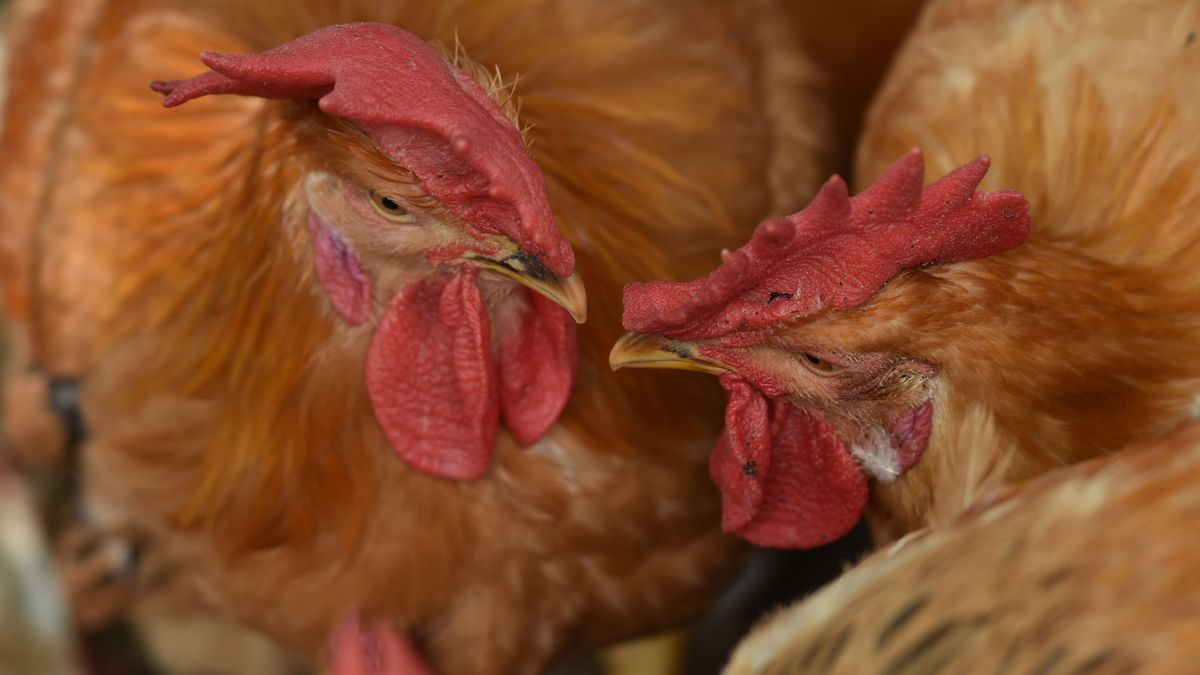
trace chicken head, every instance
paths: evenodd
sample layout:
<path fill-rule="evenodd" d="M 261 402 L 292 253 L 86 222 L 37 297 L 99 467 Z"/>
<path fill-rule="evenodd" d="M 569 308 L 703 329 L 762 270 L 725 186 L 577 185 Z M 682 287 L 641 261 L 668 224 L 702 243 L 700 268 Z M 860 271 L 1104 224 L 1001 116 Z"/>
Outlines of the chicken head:
<path fill-rule="evenodd" d="M 860 519 L 868 499 L 867 475 L 889 482 L 915 464 L 925 451 L 933 425 L 940 364 L 874 344 L 860 327 L 832 328 L 828 322 L 865 303 L 902 270 L 993 255 L 1020 245 L 1030 232 L 1029 204 L 1014 192 L 976 193 L 989 164 L 987 158 L 976 159 L 923 190 L 923 158 L 916 149 L 897 162 L 868 189 L 851 199 L 841 178 L 832 177 L 803 212 L 761 223 L 748 243 L 736 252 L 724 252 L 722 265 L 704 278 L 685 283 L 659 282 L 632 284 L 625 288 L 624 328 L 631 331 L 611 351 L 611 367 L 681 368 L 718 374 L 729 396 L 723 432 L 710 458 L 711 475 L 723 494 L 723 529 L 765 547 L 813 547 L 843 536 Z"/>
<path fill-rule="evenodd" d="M 201 59 L 212 70 L 186 80 L 152 83 L 169 108 L 214 93 L 299 101 L 295 114 L 311 118 L 308 136 L 296 139 L 298 160 L 307 166 L 292 210 L 310 236 L 314 275 L 331 307 L 350 330 L 372 330 L 364 377 L 375 415 L 393 449 L 412 467 L 437 477 L 476 480 L 488 471 L 501 417 L 517 441 L 528 446 L 548 431 L 567 403 L 577 364 L 575 321 L 585 320 L 585 293 L 575 273 L 574 257 L 551 212 L 543 175 L 529 156 L 516 120 L 464 68 L 414 35 L 389 24 L 361 23 L 331 26 L 256 55 L 202 54 Z"/>

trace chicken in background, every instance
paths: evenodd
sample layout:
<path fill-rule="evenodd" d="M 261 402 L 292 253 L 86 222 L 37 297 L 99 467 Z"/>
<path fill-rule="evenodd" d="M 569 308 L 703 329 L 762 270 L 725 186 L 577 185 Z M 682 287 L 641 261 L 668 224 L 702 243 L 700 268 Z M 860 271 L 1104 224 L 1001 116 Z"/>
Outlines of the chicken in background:
<path fill-rule="evenodd" d="M 668 5 L 646 2 L 170 2 L 20 2 L 0 176 L 0 269 L 17 357 L 7 370 L 12 387 L 28 385 L 27 368 L 81 381 L 88 436 L 81 452 L 87 508 L 103 529 L 128 531 L 201 601 L 313 658 L 339 624 L 340 644 L 361 647 L 381 630 L 438 672 L 533 672 L 569 650 L 670 626 L 700 612 L 728 573 L 738 546 L 716 528 L 717 500 L 704 470 L 721 400 L 715 386 L 687 380 L 613 378 L 603 366 L 608 344 L 619 334 L 620 285 L 633 278 L 697 275 L 708 250 L 733 243 L 766 213 L 795 208 L 829 169 L 833 151 L 817 75 L 769 3 Z M 431 79 L 413 82 L 387 66 L 359 71 L 355 60 L 380 49 L 420 61 Z M 575 345 L 574 324 L 547 297 L 583 314 L 571 274 L 577 269 L 589 286 L 588 326 Z M 26 405 L 5 410 L 8 429 L 35 429 L 41 397 L 8 397 Z M 377 23 L 319 32 L 346 21 L 378 21 L 449 46 L 443 52 Z M 147 85 L 153 79 L 173 106 L 165 111 Z M 339 654 L 347 669 L 364 654 Z"/>
<path fill-rule="evenodd" d="M 1194 527 L 1200 515 L 1200 424 L 1192 423 L 1168 435 L 1099 459 L 1055 471 L 968 505 L 958 501 L 937 506 L 942 525 L 913 533 L 873 555 L 818 594 L 766 621 L 740 645 L 725 672 L 729 675 L 807 674 L 836 675 L 969 673 L 1181 673 L 1193 671 L 1200 657 L 1200 554 Z M 971 448 L 988 452 L 986 439 Z"/>
<path fill-rule="evenodd" d="M 71 621 L 64 595 L 54 574 L 53 560 L 45 542 L 33 495 L 18 475 L 0 460 L 0 675 L 78 675 L 82 673 L 77 662 Z"/>
<path fill-rule="evenodd" d="M 913 145 L 923 148 L 936 175 L 985 152 L 994 167 L 983 188 L 1020 190 L 1031 204 L 1013 202 L 976 222 L 947 222 L 941 204 L 920 198 L 930 217 L 922 223 L 908 219 L 922 180 L 919 155 L 909 154 L 851 203 L 835 178 L 803 215 L 765 222 L 749 243 L 706 279 L 688 284 L 644 284 L 626 290 L 626 327 L 655 335 L 629 335 L 613 352 L 613 365 L 664 366 L 718 372 L 731 395 L 725 440 L 714 454 L 714 476 L 725 495 L 726 530 L 750 525 L 760 505 L 779 514 L 769 540 L 811 546 L 850 527 L 871 500 L 867 518 L 880 544 L 927 524 L 933 505 L 970 502 L 980 479 L 1001 468 L 1015 482 L 1159 435 L 1196 415 L 1200 383 L 1200 191 L 1200 137 L 1186 112 L 1200 103 L 1200 90 L 1190 84 L 1200 60 L 1193 36 L 1200 27 L 1200 5 L 1193 3 L 1046 2 L 934 2 L 925 9 L 872 108 L 858 155 L 858 177 L 870 178 Z M 969 261 L 942 251 L 926 257 L 930 245 L 982 246 L 998 253 L 1027 208 L 1035 222 L 1028 242 L 1010 251 Z M 827 496 L 810 507 L 785 484 L 791 476 Z M 864 198 L 880 185 L 909 186 L 882 200 Z M 955 175 L 981 180 L 988 163 L 978 161 Z M 965 427 L 984 450 L 956 444 Z M 946 194 L 945 209 L 961 216 L 959 198 Z"/>

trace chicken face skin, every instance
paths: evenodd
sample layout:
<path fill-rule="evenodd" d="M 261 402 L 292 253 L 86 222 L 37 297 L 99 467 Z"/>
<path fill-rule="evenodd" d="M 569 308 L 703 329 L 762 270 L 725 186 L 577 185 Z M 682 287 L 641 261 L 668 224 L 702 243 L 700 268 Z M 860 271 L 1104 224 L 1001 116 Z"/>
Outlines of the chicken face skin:
<path fill-rule="evenodd" d="M 313 170 L 304 179 L 304 194 L 310 209 L 310 228 L 316 241 L 324 237 L 347 261 L 334 267 L 360 268 L 380 287 L 377 292 L 390 298 L 403 283 L 434 273 L 435 269 L 469 263 L 497 273 L 480 278 L 486 288 L 490 306 L 503 303 L 515 286 L 500 280 L 503 276 L 544 296 L 563 307 L 581 324 L 586 316 L 586 293 L 577 276 L 558 278 L 506 236 L 477 233 L 411 182 L 372 177 L 362 181 Z M 333 271 L 321 275 L 327 290 L 339 283 L 362 283 L 369 280 L 333 279 Z M 350 323 L 361 323 L 366 316 L 338 309 Z M 318 250 L 318 270 L 334 266 L 334 261 L 319 259 L 324 255 Z M 514 261 L 523 261 L 526 265 L 515 269 Z"/>
<path fill-rule="evenodd" d="M 891 481 L 920 458 L 928 441 L 928 433 L 915 433 L 909 419 L 931 406 L 937 385 L 937 367 L 919 359 L 883 352 L 849 351 L 811 340 L 801 328 L 783 331 L 763 345 L 742 349 L 697 345 L 697 353 L 726 364 L 764 392 L 780 392 L 793 406 L 820 412 L 825 421 L 838 433 L 851 452 L 876 479 Z"/>
<path fill-rule="evenodd" d="M 636 347 L 615 347 L 615 366 L 665 367 L 713 373 L 737 373 L 757 389 L 795 407 L 818 412 L 869 472 L 880 480 L 891 481 L 923 454 L 929 435 L 913 429 L 913 417 L 928 417 L 933 409 L 940 368 L 923 360 L 892 353 L 846 350 L 821 339 L 821 329 L 805 331 L 811 320 L 763 336 L 761 343 L 743 347 L 726 346 L 721 340 L 681 341 L 641 335 Z M 653 349 L 663 354 L 658 361 L 647 360 Z"/>
<path fill-rule="evenodd" d="M 451 272 L 467 263 L 495 273 L 478 278 L 493 311 L 514 300 L 522 302 L 513 292 L 520 284 L 559 304 L 581 323 L 586 315 L 586 294 L 577 276 L 559 279 L 507 237 L 475 232 L 410 182 L 376 179 L 366 183 L 314 170 L 306 175 L 303 192 L 310 209 L 308 225 L 316 243 L 317 266 L 322 282 L 339 312 L 353 325 L 367 320 L 363 309 L 346 307 L 333 298 L 347 286 L 353 286 L 356 295 L 392 297 L 403 284 L 439 272 Z M 527 261 L 528 267 L 514 268 L 515 261 Z"/>

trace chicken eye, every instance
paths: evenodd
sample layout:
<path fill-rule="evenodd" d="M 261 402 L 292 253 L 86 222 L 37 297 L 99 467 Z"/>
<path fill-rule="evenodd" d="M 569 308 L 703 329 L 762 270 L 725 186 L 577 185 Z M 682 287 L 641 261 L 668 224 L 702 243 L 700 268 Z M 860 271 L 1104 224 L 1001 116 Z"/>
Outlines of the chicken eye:
<path fill-rule="evenodd" d="M 408 211 L 397 199 L 371 191 L 368 196 L 368 198 L 375 210 L 389 220 L 395 222 L 408 224 L 415 222 L 414 217 Z"/>
<path fill-rule="evenodd" d="M 839 371 L 840 367 L 827 360 L 822 359 L 812 354 L 805 353 L 803 356 L 809 367 L 820 374 L 830 374 Z"/>

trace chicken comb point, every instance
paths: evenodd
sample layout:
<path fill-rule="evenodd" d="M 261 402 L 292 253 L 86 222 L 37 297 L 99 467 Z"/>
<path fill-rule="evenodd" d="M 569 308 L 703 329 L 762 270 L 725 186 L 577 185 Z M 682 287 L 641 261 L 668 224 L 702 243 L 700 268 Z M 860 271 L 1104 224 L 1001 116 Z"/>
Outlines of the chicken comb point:
<path fill-rule="evenodd" d="M 1028 202 L 1018 192 L 976 192 L 991 163 L 985 155 L 962 166 L 925 188 L 922 152 L 914 148 L 897 161 L 864 191 L 850 198 L 845 181 L 835 176 L 826 181 L 806 209 L 785 218 L 772 218 L 760 224 L 746 244 L 734 252 L 722 251 L 722 263 L 705 277 L 688 282 L 651 282 L 626 285 L 623 322 L 626 330 L 658 334 L 677 339 L 703 339 L 760 330 L 822 311 L 845 309 L 865 302 L 901 271 L 917 267 L 990 256 L 1021 245 L 1028 237 L 1031 225 Z"/>
<path fill-rule="evenodd" d="M 501 234 L 510 238 L 559 276 L 566 277 L 574 271 L 574 252 L 562 237 L 551 210 L 544 177 L 528 153 L 521 134 L 475 81 L 445 60 L 420 38 L 398 27 L 376 23 L 353 23 L 330 26 L 257 54 L 202 53 L 200 59 L 211 70 L 186 80 L 153 82 L 151 88 L 165 95 L 163 105 L 171 108 L 205 95 L 228 94 L 279 99 L 316 100 L 323 113 L 351 121 L 391 160 L 413 172 L 429 195 L 443 203 L 452 214 L 483 234 Z"/>
<path fill-rule="evenodd" d="M 850 212 L 850 199 L 848 186 L 843 178 L 834 174 L 820 189 L 807 208 L 813 216 L 822 219 L 836 220 L 846 218 Z"/>

